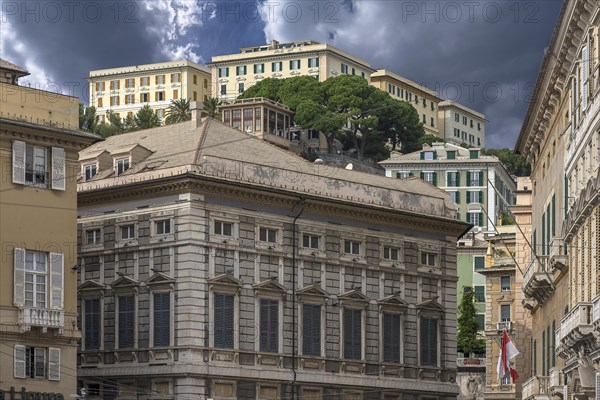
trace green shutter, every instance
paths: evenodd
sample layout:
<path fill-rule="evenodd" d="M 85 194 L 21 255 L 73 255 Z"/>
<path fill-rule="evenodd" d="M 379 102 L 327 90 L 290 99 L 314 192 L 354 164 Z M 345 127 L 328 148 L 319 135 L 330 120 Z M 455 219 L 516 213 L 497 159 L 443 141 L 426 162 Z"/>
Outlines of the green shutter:
<path fill-rule="evenodd" d="M 423 160 L 425 159 L 425 154 L 424 152 L 420 152 L 420 159 Z"/>
<path fill-rule="evenodd" d="M 552 367 L 555 367 L 556 365 L 555 359 L 556 347 L 556 337 L 555 333 L 556 327 L 556 321 L 554 320 L 553 319 L 552 326 Z"/>
<path fill-rule="evenodd" d="M 409 176 L 411 177 L 415 175 L 414 174 L 413 172 L 409 172 Z"/>
<path fill-rule="evenodd" d="M 534 376 L 537 375 L 537 340 L 534 340 L 533 343 L 533 374 Z"/>
<path fill-rule="evenodd" d="M 460 193 L 458 190 L 456 193 L 456 203 L 459 204 L 460 204 Z"/>
<path fill-rule="evenodd" d="M 437 160 L 437 151 L 433 151 L 433 160 Z"/>
<path fill-rule="evenodd" d="M 556 201 L 555 194 L 553 194 L 552 201 L 552 215 L 551 213 L 552 219 L 552 228 L 551 233 L 553 238 L 555 236 L 556 228 L 555 230 L 556 220 Z"/>
<path fill-rule="evenodd" d="M 420 172 L 420 179 L 424 180 L 424 173 L 422 172 Z"/>
<path fill-rule="evenodd" d="M 255 64 L 254 63 L 253 68 L 254 74 L 258 73 L 257 72 L 257 65 Z"/>
<path fill-rule="evenodd" d="M 462 172 L 458 171 L 456 173 L 456 186 L 460 186 L 460 183 L 461 173 Z"/>
<path fill-rule="evenodd" d="M 292 70 L 293 68 L 293 64 L 292 66 L 293 60 L 290 60 L 289 63 L 289 69 Z"/>
<path fill-rule="evenodd" d="M 546 214 L 544 213 L 542 217 L 542 227 L 541 250 L 541 254 L 544 255 L 545 255 L 546 247 Z M 544 369 L 543 367 L 542 370 Z"/>
<path fill-rule="evenodd" d="M 535 256 L 537 253 L 537 233 L 535 229 L 533 232 L 533 240 L 532 238 L 533 244 L 533 252 Z"/>
<path fill-rule="evenodd" d="M 479 222 L 478 226 L 481 227 L 485 226 L 484 225 L 484 214 L 481 212 L 479 212 L 479 216 L 478 220 Z"/>
<path fill-rule="evenodd" d="M 484 186 L 484 175 L 483 171 L 479 171 L 479 184 L 482 186 Z"/>
<path fill-rule="evenodd" d="M 437 186 L 437 172 L 433 172 L 433 180 L 432 184 L 435 186 Z"/>
<path fill-rule="evenodd" d="M 550 221 L 551 223 L 551 217 L 550 213 L 551 209 L 551 205 L 549 204 L 548 204 L 546 212 L 546 231 L 547 229 L 546 238 L 547 239 L 546 246 L 546 253 L 544 254 L 548 255 L 549 253 L 549 249 L 551 238 L 550 234 L 551 230 Z"/>
<path fill-rule="evenodd" d="M 568 179 L 566 175 L 564 177 L 564 191 L 563 195 L 564 199 L 564 217 L 566 220 L 568 209 L 568 194 L 569 190 L 568 183 Z"/>
<path fill-rule="evenodd" d="M 482 204 L 483 204 L 483 191 L 479 191 L 479 203 Z"/>
<path fill-rule="evenodd" d="M 396 172 L 396 178 L 401 178 L 401 173 L 400 172 Z"/>
<path fill-rule="evenodd" d="M 471 172 L 469 171 L 467 171 L 467 179 L 466 183 L 467 181 L 467 186 L 471 186 Z"/>

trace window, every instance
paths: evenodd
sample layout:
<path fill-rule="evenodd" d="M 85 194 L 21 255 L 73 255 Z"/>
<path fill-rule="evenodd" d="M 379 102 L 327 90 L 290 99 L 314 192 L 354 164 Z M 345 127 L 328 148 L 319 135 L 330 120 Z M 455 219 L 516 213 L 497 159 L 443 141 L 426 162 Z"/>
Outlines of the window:
<path fill-rule="evenodd" d="M 60 349 L 55 348 L 28 347 L 20 345 L 15 345 L 14 350 L 14 378 L 46 378 L 50 380 L 60 380 Z"/>
<path fill-rule="evenodd" d="M 437 359 L 438 357 L 438 320 L 430 317 L 420 317 L 420 365 L 429 366 L 436 366 L 438 363 Z"/>
<path fill-rule="evenodd" d="M 421 179 L 422 179 L 427 182 L 432 184 L 433 185 L 437 185 L 437 173 L 435 172 L 421 172 Z"/>
<path fill-rule="evenodd" d="M 276 229 L 266 228 L 260 228 L 259 231 L 259 240 L 263 242 L 276 243 L 277 239 L 277 231 Z"/>
<path fill-rule="evenodd" d="M 134 104 L 135 102 L 135 98 L 133 94 L 127 94 L 125 97 L 125 104 Z"/>
<path fill-rule="evenodd" d="M 435 155 L 436 154 L 432 151 L 425 151 L 421 153 L 423 161 L 424 160 L 433 160 L 437 158 Z"/>
<path fill-rule="evenodd" d="M 228 77 L 229 75 L 229 68 L 227 67 L 222 67 L 218 69 L 218 77 L 220 78 L 224 77 Z"/>
<path fill-rule="evenodd" d="M 321 305 L 317 304 L 302 304 L 302 355 L 321 356 Z"/>
<path fill-rule="evenodd" d="M 430 123 L 431 127 L 435 127 L 435 122 L 434 117 L 431 117 L 430 119 Z"/>
<path fill-rule="evenodd" d="M 465 116 L 463 116 L 463 121 L 462 121 L 465 126 L 467 125 L 467 117 Z"/>
<path fill-rule="evenodd" d="M 404 171 L 399 171 L 397 172 L 396 173 L 396 178 L 399 179 L 403 179 L 407 178 L 411 176 L 410 172 Z"/>
<path fill-rule="evenodd" d="M 96 90 L 99 92 L 101 92 L 105 90 L 105 82 L 96 82 Z"/>
<path fill-rule="evenodd" d="M 193 84 L 196 85 L 197 83 L 197 75 L 194 74 L 193 77 Z"/>
<path fill-rule="evenodd" d="M 475 317 L 478 327 L 478 331 L 484 331 L 485 329 L 485 314 L 476 314 Z"/>
<path fill-rule="evenodd" d="M 163 117 L 164 119 L 165 111 L 162 109 L 157 109 L 155 112 L 157 117 L 162 119 Z"/>
<path fill-rule="evenodd" d="M 155 292 L 153 296 L 153 346 L 157 347 L 162 346 L 170 346 L 170 340 L 170 292 Z"/>
<path fill-rule="evenodd" d="M 290 60 L 289 64 L 290 68 L 290 70 L 299 70 L 301 67 L 301 61 L 299 60 Z"/>
<path fill-rule="evenodd" d="M 424 98 L 422 98 L 422 103 L 424 108 L 426 108 L 426 99 Z"/>
<path fill-rule="evenodd" d="M 282 70 L 282 62 L 273 62 L 272 65 L 272 72 L 281 72 Z"/>
<path fill-rule="evenodd" d="M 485 268 L 485 257 L 481 256 L 475 256 L 474 259 L 474 269 L 476 270 Z"/>
<path fill-rule="evenodd" d="M 193 101 L 197 101 L 198 96 L 197 95 L 197 91 L 193 91 Z"/>
<path fill-rule="evenodd" d="M 134 338 L 135 332 L 134 327 L 136 322 L 134 309 L 135 311 L 134 303 L 135 299 L 134 295 L 129 295 L 125 296 L 118 296 L 118 344 L 119 348 L 134 348 Z"/>
<path fill-rule="evenodd" d="M 452 171 L 447 173 L 447 186 L 452 187 L 456 187 L 460 186 L 460 173 L 456 171 Z"/>
<path fill-rule="evenodd" d="M 467 194 L 467 203 L 470 204 L 482 204 L 483 202 L 483 192 L 481 191 L 468 191 Z"/>
<path fill-rule="evenodd" d="M 469 151 L 470 155 L 470 159 L 478 159 L 479 153 L 479 151 L 477 150 L 471 150 Z M 472 137 L 472 135 L 469 136 Z"/>
<path fill-rule="evenodd" d="M 455 113 L 455 122 L 460 122 L 460 117 L 458 113 Z"/>
<path fill-rule="evenodd" d="M 421 255 L 421 264 L 429 266 L 435 266 L 435 262 L 436 254 L 427 252 L 422 252 Z"/>
<path fill-rule="evenodd" d="M 511 280 L 510 276 L 502 276 L 501 279 L 501 291 L 510 291 L 511 289 Z"/>
<path fill-rule="evenodd" d="M 508 370 L 503 377 L 501 379 L 501 385 L 510 385 L 511 383 L 511 378 L 510 373 Z"/>
<path fill-rule="evenodd" d="M 12 181 L 16 183 L 21 183 L 30 184 L 34 186 L 47 187 L 48 181 L 48 170 L 47 149 L 44 147 L 34 146 L 23 142 L 15 141 L 13 144 L 13 162 L 15 165 L 13 171 L 13 179 L 15 172 L 22 176 L 21 171 L 24 172 L 24 182 Z M 22 171 L 23 160 L 25 165 L 25 170 Z"/>
<path fill-rule="evenodd" d="M 220 87 L 220 94 L 222 95 L 226 95 L 227 91 L 227 85 L 225 84 L 221 84 Z"/>
<path fill-rule="evenodd" d="M 141 77 L 140 80 L 140 86 L 149 86 L 149 77 Z"/>
<path fill-rule="evenodd" d="M 479 227 L 483 226 L 483 221 L 482 214 L 481 212 L 477 212 L 469 211 L 468 214 L 468 222 L 472 224 L 477 227 Z"/>
<path fill-rule="evenodd" d="M 204 79 L 203 84 L 204 89 L 207 89 L 208 87 L 208 80 L 206 79 Z"/>
<path fill-rule="evenodd" d="M 127 225 L 121 226 L 121 239 L 130 239 L 135 238 L 135 226 L 134 224 L 131 224 Z"/>
<path fill-rule="evenodd" d="M 97 168 L 96 164 L 90 164 L 84 166 L 84 177 L 86 181 L 91 179 L 94 175 L 95 176 L 97 172 Z"/>
<path fill-rule="evenodd" d="M 460 136 L 460 129 L 456 128 L 454 128 L 453 133 L 454 131 L 454 136 L 459 138 Z"/>
<path fill-rule="evenodd" d="M 162 101 L 166 100 L 165 93 L 164 91 L 160 91 L 155 93 L 156 101 Z"/>
<path fill-rule="evenodd" d="M 485 287 L 483 286 L 474 286 L 474 296 L 475 302 L 485 302 Z"/>
<path fill-rule="evenodd" d="M 215 222 L 214 220 L 214 233 L 217 235 L 230 236 L 230 238 L 233 234 L 233 223 L 229 222 L 221 221 L 216 220 Z"/>
<path fill-rule="evenodd" d="M 141 93 L 140 96 L 140 102 L 145 103 L 149 102 L 149 93 Z"/>
<path fill-rule="evenodd" d="M 118 90 L 120 87 L 120 81 L 118 80 L 113 80 L 111 81 L 110 82 L 110 90 Z"/>
<path fill-rule="evenodd" d="M 25 253 L 25 307 L 42 308 L 47 308 L 47 279 L 48 275 L 47 264 L 47 253 L 30 251 L 28 249 Z"/>
<path fill-rule="evenodd" d="M 245 67 L 247 66 L 237 66 L 236 69 L 236 74 L 237 76 L 241 76 L 246 75 L 247 68 Z"/>
<path fill-rule="evenodd" d="M 396 363 L 400 362 L 401 316 L 401 314 L 383 313 L 383 340 L 384 362 Z"/>
<path fill-rule="evenodd" d="M 424 114 L 422 114 L 422 122 L 424 126 L 426 123 L 426 115 Z"/>
<path fill-rule="evenodd" d="M 477 130 L 480 131 L 481 131 L 481 125 L 478 121 L 477 126 Z"/>
<path fill-rule="evenodd" d="M 360 254 L 360 242 L 345 240 L 344 243 L 344 253 L 349 254 L 357 255 Z"/>
<path fill-rule="evenodd" d="M 126 88 L 134 88 L 135 84 L 135 79 L 133 78 L 127 78 L 126 80 L 125 78 Z"/>
<path fill-rule="evenodd" d="M 84 320 L 85 318 L 83 336 L 84 338 L 85 350 L 96 349 L 100 348 L 101 319 L 100 300 L 99 296 L 94 298 L 88 298 L 84 300 Z"/>
<path fill-rule="evenodd" d="M 342 63 L 341 66 L 341 73 L 344 74 L 348 74 L 348 65 Z"/>
<path fill-rule="evenodd" d="M 502 305 L 501 306 L 501 320 L 502 322 L 506 322 L 511 321 L 511 314 L 510 305 L 508 304 L 504 304 Z"/>
<path fill-rule="evenodd" d="M 98 98 L 97 101 L 97 108 L 102 108 L 103 106 L 103 100 L 102 98 Z"/>
<path fill-rule="evenodd" d="M 129 158 L 121 158 L 123 159 L 118 159 L 115 161 L 115 165 L 116 175 L 118 176 L 122 174 L 124 172 L 129 169 Z"/>
<path fill-rule="evenodd" d="M 470 127 L 473 128 L 474 128 L 474 123 L 472 119 L 470 119 Z"/>
<path fill-rule="evenodd" d="M 155 222 L 155 231 L 157 235 L 170 234 L 171 232 L 170 220 L 168 219 L 163 219 L 165 220 L 160 220 Z"/>
<path fill-rule="evenodd" d="M 175 100 L 179 98 L 178 92 L 179 93 L 177 89 L 175 90 L 173 90 L 173 94 L 172 98 Z"/>
<path fill-rule="evenodd" d="M 456 191 L 451 191 L 450 193 L 449 191 L 452 200 L 454 204 L 460 204 L 460 192 Z"/>
<path fill-rule="evenodd" d="M 312 130 L 312 129 L 307 131 L 307 135 L 309 140 L 315 140 L 319 139 L 320 135 L 320 132 L 317 130 Z"/>
<path fill-rule="evenodd" d="M 98 229 L 94 229 L 86 230 L 86 243 L 89 245 L 95 244 L 99 244 L 101 241 L 101 232 L 100 228 L 96 228 Z"/>
<path fill-rule="evenodd" d="M 264 64 L 262 63 L 260 64 L 254 64 L 254 73 L 256 74 L 260 74 L 264 73 Z"/>
<path fill-rule="evenodd" d="M 318 68 L 319 66 L 319 58 L 317 57 L 313 58 L 309 58 L 308 61 L 308 67 L 311 68 Z"/>
<path fill-rule="evenodd" d="M 400 249 L 399 248 L 384 246 L 384 259 L 388 260 L 397 261 L 399 260 Z"/>
<path fill-rule="evenodd" d="M 278 352 L 279 310 L 279 303 L 277 300 L 267 299 L 260 299 L 260 336 L 259 346 L 261 352 Z"/>
<path fill-rule="evenodd" d="M 354 309 L 344 308 L 343 315 L 343 336 L 344 358 L 360 360 L 362 357 L 362 311 L 358 309 Z"/>
<path fill-rule="evenodd" d="M 234 295 L 230 294 L 214 293 L 214 346 L 218 348 L 234 348 Z"/>
<path fill-rule="evenodd" d="M 239 94 L 243 93 L 245 89 L 243 88 L 245 87 L 244 82 L 238 82 L 238 94 Z"/>
<path fill-rule="evenodd" d="M 469 171 L 467 174 L 467 186 L 482 186 L 483 184 L 483 171 Z"/>
<path fill-rule="evenodd" d="M 155 83 L 158 85 L 164 85 L 165 83 L 165 75 L 158 75 L 156 76 L 155 77 Z"/>
<path fill-rule="evenodd" d="M 303 247 L 306 248 L 318 249 L 319 247 L 319 236 L 314 235 L 304 234 L 303 237 Z"/>

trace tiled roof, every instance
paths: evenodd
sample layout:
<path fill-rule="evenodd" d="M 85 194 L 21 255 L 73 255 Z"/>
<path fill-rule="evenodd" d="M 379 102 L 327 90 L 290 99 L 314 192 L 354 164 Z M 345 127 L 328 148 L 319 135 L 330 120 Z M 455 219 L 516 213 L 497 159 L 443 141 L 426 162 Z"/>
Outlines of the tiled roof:
<path fill-rule="evenodd" d="M 80 160 L 105 150 L 110 154 L 115 154 L 124 148 L 138 144 L 151 153 L 141 161 L 133 164 L 129 170 L 117 177 L 110 171 L 101 171 L 92 179 L 79 185 L 79 191 L 92 190 L 172 176 L 189 172 L 236 182 L 269 187 L 281 190 L 353 203 L 359 203 L 398 210 L 403 210 L 450 218 L 454 218 L 457 209 L 446 192 L 416 178 L 394 179 L 311 162 L 256 137 L 239 131 L 210 118 L 205 118 L 198 126 L 192 121 L 108 137 L 80 152 Z"/>
<path fill-rule="evenodd" d="M 18 72 L 22 74 L 22 76 L 29 75 L 29 72 L 15 64 L 4 59 L 0 58 L 0 69 L 6 69 Z"/>

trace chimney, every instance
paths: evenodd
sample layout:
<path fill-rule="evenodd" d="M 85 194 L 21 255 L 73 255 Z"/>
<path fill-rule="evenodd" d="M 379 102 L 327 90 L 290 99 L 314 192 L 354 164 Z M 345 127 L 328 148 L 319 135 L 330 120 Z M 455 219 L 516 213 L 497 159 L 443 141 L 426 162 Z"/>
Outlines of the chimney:
<path fill-rule="evenodd" d="M 191 101 L 190 104 L 191 117 L 191 121 L 195 122 L 196 127 L 200 126 L 202 122 L 202 118 L 203 102 Z"/>
<path fill-rule="evenodd" d="M 272 40 L 269 46 L 269 49 L 277 49 L 277 47 L 279 44 L 280 43 L 276 40 L 272 39 Z"/>

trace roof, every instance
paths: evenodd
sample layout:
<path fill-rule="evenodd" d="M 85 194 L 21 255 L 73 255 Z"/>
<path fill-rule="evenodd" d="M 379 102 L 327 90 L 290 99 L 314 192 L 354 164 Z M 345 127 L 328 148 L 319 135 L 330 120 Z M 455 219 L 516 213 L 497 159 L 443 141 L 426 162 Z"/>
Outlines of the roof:
<path fill-rule="evenodd" d="M 191 174 L 224 180 L 232 183 L 263 187 L 302 195 L 405 212 L 455 219 L 456 207 L 446 192 L 417 178 L 400 180 L 319 164 L 315 164 L 247 133 L 241 132 L 211 118 L 205 118 L 197 125 L 196 120 L 113 136 L 80 152 L 80 159 L 88 159 L 90 154 L 96 154 L 105 150 L 112 155 L 125 147 L 137 144 L 148 150 L 147 156 L 116 178 L 112 170 L 100 171 L 93 179 L 79 184 L 78 190 L 82 192 L 124 185 L 179 175 Z"/>
<path fill-rule="evenodd" d="M 461 104 L 450 100 L 446 100 L 444 101 L 443 101 L 438 104 L 438 108 L 452 107 L 457 108 L 472 115 L 481 119 L 487 122 L 486 118 L 485 120 L 485 115 L 472 109 Z"/>
<path fill-rule="evenodd" d="M 456 162 L 457 164 L 491 162 L 500 162 L 498 158 L 494 156 L 479 154 L 477 159 L 470 159 L 470 150 L 481 150 L 477 148 L 468 149 L 451 143 L 434 143 L 433 146 L 424 145 L 422 150 L 404 154 L 395 151 L 391 153 L 390 158 L 379 162 L 380 165 L 384 165 L 398 163 L 403 163 L 417 161 L 421 161 L 426 163 L 430 163 L 438 161 L 445 163 L 452 162 Z M 423 160 L 420 158 L 423 151 L 435 151 L 437 156 L 436 160 Z M 447 159 L 447 151 L 455 151 L 456 159 Z"/>
<path fill-rule="evenodd" d="M 385 69 L 379 69 L 371 75 L 371 79 L 376 78 L 383 78 L 388 77 L 392 79 L 396 80 L 406 85 L 414 88 L 430 95 L 434 97 L 438 98 L 437 92 L 429 88 L 422 84 L 417 83 L 407 78 Z"/>
<path fill-rule="evenodd" d="M 90 71 L 87 79 L 117 75 L 125 75 L 137 73 L 152 72 L 171 69 L 187 67 L 196 69 L 209 74 L 211 73 L 210 69 L 203 65 L 195 63 L 189 60 L 178 60 L 174 61 L 169 61 L 157 63 L 135 65 L 94 70 Z"/>
<path fill-rule="evenodd" d="M 4 59 L 0 58 L 0 69 L 10 70 L 18 73 L 19 76 L 25 76 L 30 74 L 29 71 L 28 71 L 21 67 L 15 64 Z"/>

